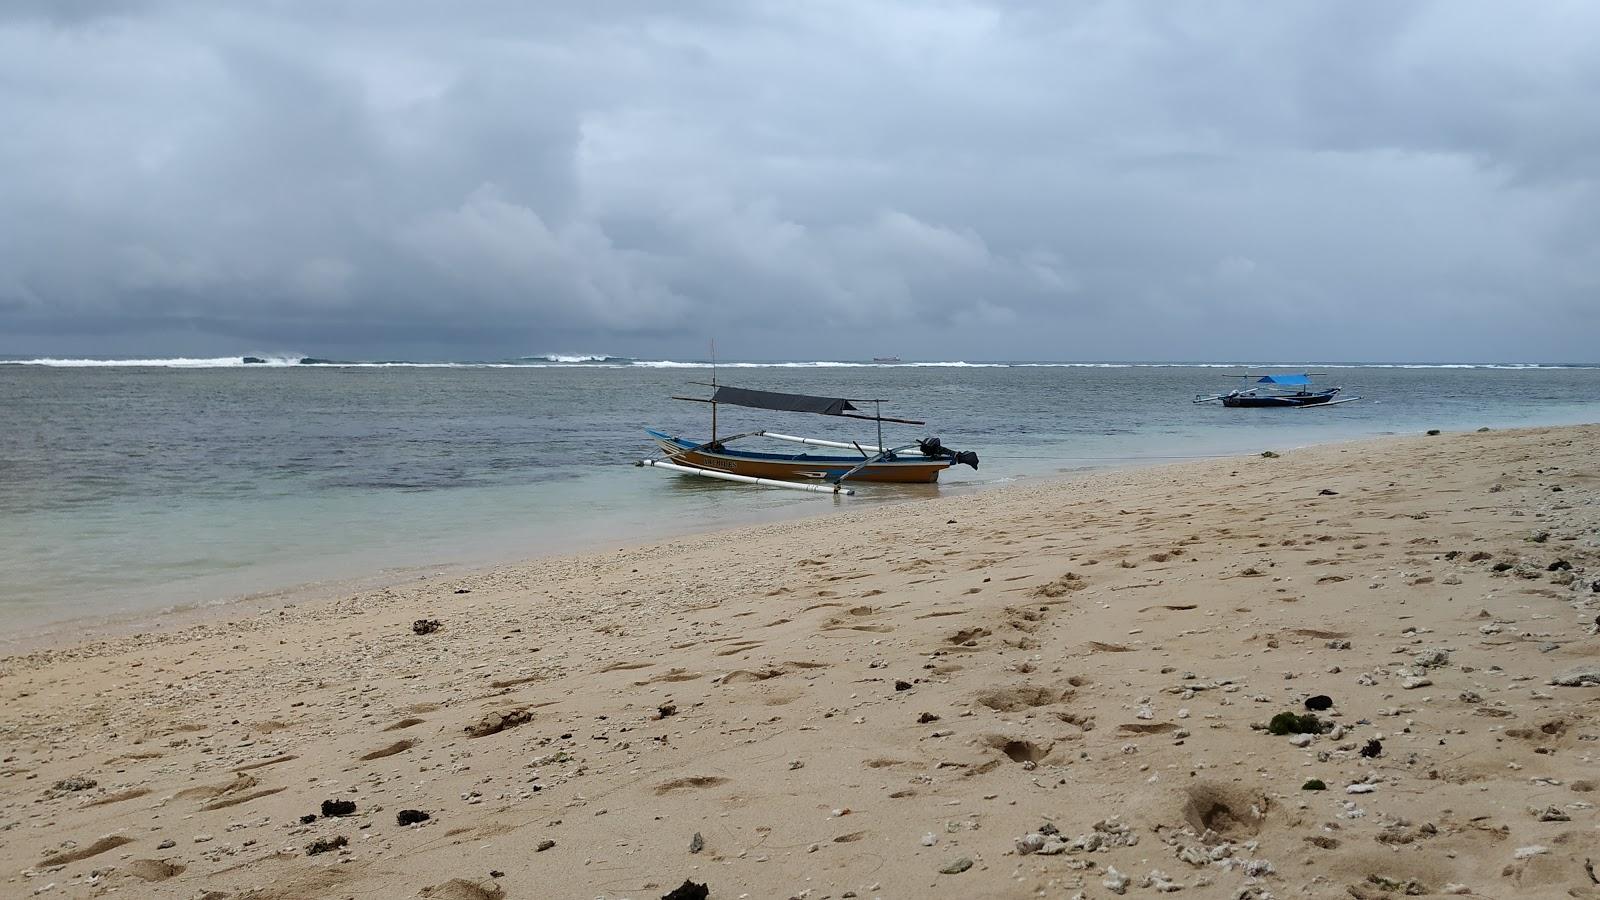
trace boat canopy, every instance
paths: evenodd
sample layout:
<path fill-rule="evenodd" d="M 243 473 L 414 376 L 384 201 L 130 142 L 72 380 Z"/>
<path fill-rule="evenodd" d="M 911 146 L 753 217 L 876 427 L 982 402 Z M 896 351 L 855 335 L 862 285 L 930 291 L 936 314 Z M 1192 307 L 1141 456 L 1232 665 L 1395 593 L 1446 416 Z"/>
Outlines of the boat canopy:
<path fill-rule="evenodd" d="M 756 390 L 725 386 L 718 386 L 711 402 L 761 409 L 840 416 L 857 409 L 849 400 L 842 399 Z"/>
<path fill-rule="evenodd" d="M 1311 378 L 1306 374 L 1277 374 L 1275 375 L 1266 375 L 1257 379 L 1257 383 L 1281 385 L 1311 385 Z"/>

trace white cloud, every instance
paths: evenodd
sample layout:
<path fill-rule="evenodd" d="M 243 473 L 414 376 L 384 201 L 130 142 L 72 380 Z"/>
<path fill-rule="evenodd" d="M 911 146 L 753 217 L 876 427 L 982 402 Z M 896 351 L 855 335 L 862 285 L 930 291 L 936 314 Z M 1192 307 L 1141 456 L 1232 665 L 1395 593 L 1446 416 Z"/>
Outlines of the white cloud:
<path fill-rule="evenodd" d="M 1578 3 L 1512 8 L 1488 2 L 1225 4 L 776 3 L 491 3 L 462 10 L 414 0 L 367 6 L 73 0 L 6 4 L 0 19 L 0 191 L 0 352 L 33 352 L 48 336 L 80 333 L 111 351 L 149 350 L 140 331 L 216 334 L 220 353 L 241 334 L 285 339 L 318 355 L 384 354 L 382 342 L 409 334 L 452 343 L 463 357 L 519 351 L 527 333 L 642 352 L 693 352 L 710 320 L 740 329 L 746 355 L 826 355 L 830 333 L 893 328 L 916 339 L 901 355 L 958 355 L 971 344 L 1032 358 L 1090 346 L 1097 356 L 1230 356 L 1238 340 L 1273 343 L 1288 352 L 1350 359 L 1393 355 L 1574 359 L 1590 352 L 1579 328 L 1551 335 L 1541 320 L 1590 320 L 1600 263 L 1600 119 L 1588 111 L 1600 89 L 1600 7 Z M 1299 329 L 1294 322 L 1232 314 L 1262 300 L 1394 320 L 1381 346 L 1370 329 Z"/>

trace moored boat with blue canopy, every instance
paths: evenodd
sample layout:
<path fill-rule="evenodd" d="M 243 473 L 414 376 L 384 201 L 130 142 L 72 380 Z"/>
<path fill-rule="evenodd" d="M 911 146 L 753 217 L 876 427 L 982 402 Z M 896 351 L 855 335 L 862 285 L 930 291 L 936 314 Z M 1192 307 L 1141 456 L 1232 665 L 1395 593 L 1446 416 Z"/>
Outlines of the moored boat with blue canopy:
<path fill-rule="evenodd" d="M 1338 397 L 1344 388 L 1338 386 L 1321 390 L 1312 390 L 1312 376 L 1319 373 L 1294 373 L 1268 374 L 1257 377 L 1244 373 L 1246 384 L 1225 394 L 1195 398 L 1194 403 L 1221 402 L 1223 406 L 1233 408 L 1297 408 L 1325 406 L 1354 401 L 1360 397 Z"/>

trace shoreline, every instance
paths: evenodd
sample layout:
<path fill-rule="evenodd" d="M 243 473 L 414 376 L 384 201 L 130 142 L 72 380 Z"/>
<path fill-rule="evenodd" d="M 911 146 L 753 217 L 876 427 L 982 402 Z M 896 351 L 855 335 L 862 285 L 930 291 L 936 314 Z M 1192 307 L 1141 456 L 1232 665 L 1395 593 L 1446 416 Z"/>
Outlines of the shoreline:
<path fill-rule="evenodd" d="M 207 600 L 155 608 L 25 622 L 13 636 L 0 638 L 0 658 L 39 650 L 56 649 L 87 640 L 109 640 L 141 633 L 163 633 L 199 624 L 222 622 L 293 606 L 330 602 L 342 595 L 428 584 L 437 580 L 485 575 L 504 568 L 525 566 L 548 560 L 601 554 L 616 546 L 626 550 L 666 544 L 685 537 L 737 532 L 762 526 L 809 519 L 827 519 L 852 512 L 947 500 L 971 494 L 985 494 L 1087 479 L 1112 472 L 1144 470 L 1226 459 L 1249 459 L 1253 452 L 1192 456 L 1134 457 L 1056 471 L 1050 474 L 1021 476 L 1003 484 L 943 483 L 937 486 L 946 493 L 931 497 L 857 498 L 839 501 L 859 505 L 857 510 L 816 508 L 810 502 L 774 509 L 751 511 L 730 521 L 701 526 L 686 524 L 654 534 L 631 535 L 616 539 L 586 538 L 546 553 L 510 557 L 487 562 L 448 560 L 428 564 L 388 567 L 335 577 L 275 585 Z M 1284 452 L 1394 439 L 1408 435 L 1391 432 L 1380 435 L 1311 442 L 1287 447 Z"/>
<path fill-rule="evenodd" d="M 462 900 L 659 897 L 687 880 L 710 885 L 711 898 L 788 897 L 1157 896 L 1169 883 L 1196 897 L 1467 895 L 1593 896 L 1583 857 L 1596 838 L 1600 612 L 1600 425 L 1384 438 L 1245 457 L 1135 468 L 701 534 L 412 583 L 158 633 L 99 640 L 0 658 L 5 756 L 0 779 L 0 880 L 5 892 L 83 898 L 106 895 L 254 900 L 367 895 Z M 1315 731 L 1273 736 L 1264 723 L 1325 694 Z M 421 824 L 397 825 L 400 810 L 426 812 Z M 323 801 L 351 801 L 353 813 L 326 812 Z"/>

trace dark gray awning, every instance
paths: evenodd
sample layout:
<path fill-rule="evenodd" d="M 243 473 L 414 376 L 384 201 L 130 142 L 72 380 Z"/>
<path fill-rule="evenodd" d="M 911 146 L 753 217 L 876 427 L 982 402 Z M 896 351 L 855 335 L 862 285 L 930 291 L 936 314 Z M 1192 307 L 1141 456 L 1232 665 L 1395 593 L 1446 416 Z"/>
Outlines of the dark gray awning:
<path fill-rule="evenodd" d="M 821 397 L 719 386 L 712 398 L 712 402 L 762 409 L 832 415 L 839 415 L 858 409 L 845 399 Z"/>

